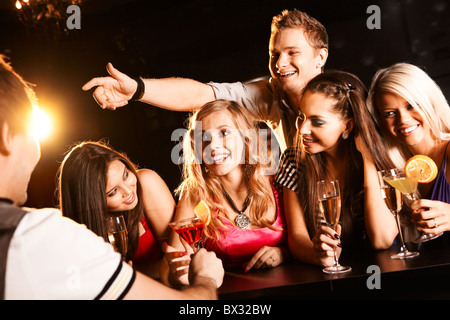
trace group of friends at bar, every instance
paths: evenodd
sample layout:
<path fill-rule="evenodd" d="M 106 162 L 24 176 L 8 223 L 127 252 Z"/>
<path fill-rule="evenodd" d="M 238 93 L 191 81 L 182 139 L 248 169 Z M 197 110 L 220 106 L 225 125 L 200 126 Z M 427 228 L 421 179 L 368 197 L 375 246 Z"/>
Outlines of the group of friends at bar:
<path fill-rule="evenodd" d="M 450 108 L 440 88 L 422 68 L 402 61 L 377 71 L 368 90 L 356 75 L 343 71 L 325 69 L 328 53 L 328 36 L 323 24 L 307 14 L 296 9 L 283 11 L 273 18 L 269 46 L 270 79 L 243 83 L 205 83 L 183 78 L 149 79 L 131 78 L 108 63 L 109 76 L 94 78 L 82 86 L 85 91 L 95 88 L 93 95 L 100 107 L 114 110 L 135 100 L 172 111 L 191 111 L 186 132 L 182 140 L 182 182 L 173 194 L 158 173 L 148 168 L 138 168 L 126 154 L 101 141 L 82 141 L 68 150 L 58 172 L 58 208 L 34 209 L 19 208 L 25 203 L 28 180 L 40 156 L 39 145 L 27 132 L 27 121 L 34 97 L 26 82 L 3 60 L 0 67 L 0 116 L 1 126 L 0 173 L 2 177 L 0 217 L 1 221 L 18 220 L 10 225 L 9 239 L 0 242 L 7 252 L 2 291 L 4 299 L 217 299 L 216 289 L 222 284 L 225 269 L 242 268 L 246 273 L 261 268 L 273 268 L 291 259 L 318 266 L 331 266 L 343 247 L 366 244 L 374 250 L 384 250 L 392 246 L 398 234 L 396 220 L 383 201 L 377 171 L 404 166 L 409 157 L 419 154 L 429 156 L 437 164 L 438 174 L 433 182 L 419 185 L 420 200 L 410 201 L 404 207 L 409 213 L 411 226 L 419 232 L 435 234 L 450 230 L 450 156 Z M 170 222 L 193 216 L 195 207 L 202 199 L 211 210 L 211 219 L 204 229 L 202 248 L 195 253 L 169 226 Z M 321 180 L 339 180 L 342 205 L 340 223 L 336 229 L 323 224 L 318 213 L 316 184 Z M 129 237 L 127 255 L 123 260 L 108 242 L 105 217 L 118 215 L 125 217 Z M 270 170 L 263 149 L 276 161 L 276 170 Z M 263 132 L 260 123 L 266 123 L 273 135 L 247 134 Z M 236 222 L 243 214 L 247 219 L 244 224 Z M 268 143 L 274 135 L 277 141 Z M 5 212 L 19 211 L 8 216 Z"/>

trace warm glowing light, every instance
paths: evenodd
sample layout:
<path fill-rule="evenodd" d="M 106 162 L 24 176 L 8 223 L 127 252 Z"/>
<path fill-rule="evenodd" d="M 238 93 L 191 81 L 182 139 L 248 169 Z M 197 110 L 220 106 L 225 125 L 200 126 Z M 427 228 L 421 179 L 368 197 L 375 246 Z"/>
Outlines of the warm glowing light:
<path fill-rule="evenodd" d="M 15 4 L 16 7 L 19 11 L 22 7 L 22 5 L 20 1 L 18 0 L 17 0 Z"/>
<path fill-rule="evenodd" d="M 51 122 L 50 118 L 46 112 L 41 109 L 37 106 L 34 106 L 33 109 L 32 125 L 31 130 L 31 134 L 37 139 L 41 140 L 49 136 L 49 135 L 51 131 Z"/>

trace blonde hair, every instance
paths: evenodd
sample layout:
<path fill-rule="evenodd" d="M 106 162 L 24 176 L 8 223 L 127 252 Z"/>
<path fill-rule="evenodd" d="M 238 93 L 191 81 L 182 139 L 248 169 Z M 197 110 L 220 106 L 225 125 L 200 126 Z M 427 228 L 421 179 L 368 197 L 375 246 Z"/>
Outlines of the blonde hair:
<path fill-rule="evenodd" d="M 216 100 L 206 104 L 200 109 L 193 113 L 189 119 L 188 129 L 183 140 L 183 181 L 177 189 L 176 194 L 189 200 L 196 205 L 201 199 L 205 201 L 213 214 L 210 225 L 205 229 L 205 236 L 218 239 L 218 227 L 225 227 L 221 219 L 226 219 L 226 210 L 223 204 L 227 201 L 223 194 L 220 178 L 208 172 L 202 160 L 202 150 L 195 142 L 202 142 L 201 138 L 196 139 L 194 135 L 199 134 L 197 126 L 201 124 L 202 119 L 212 114 L 222 111 L 228 111 L 234 124 L 240 131 L 245 143 L 245 162 L 241 166 L 249 188 L 253 195 L 249 213 L 252 223 L 260 227 L 270 227 L 273 222 L 263 218 L 269 208 L 276 208 L 269 179 L 264 177 L 263 172 L 264 165 L 259 160 L 258 155 L 251 146 L 255 144 L 256 135 L 244 135 L 243 132 L 258 132 L 257 128 L 253 122 L 249 112 L 233 101 L 221 100 Z"/>
<path fill-rule="evenodd" d="M 367 104 L 371 112 L 378 123 L 382 122 L 376 104 L 376 96 L 383 93 L 391 93 L 399 95 L 409 103 L 418 107 L 418 109 L 431 129 L 432 134 L 439 140 L 450 140 L 450 108 L 446 99 L 438 85 L 432 80 L 428 74 L 418 67 L 407 63 L 397 63 L 388 68 L 379 70 L 374 76 L 367 100 Z M 409 158 L 412 154 L 406 146 L 400 145 L 392 135 L 381 125 L 381 134 L 389 149 L 389 153 L 396 166 L 403 167 L 405 160 Z"/>
<path fill-rule="evenodd" d="M 273 17 L 271 27 L 271 33 L 272 35 L 277 32 L 284 29 L 288 29 L 295 28 L 302 29 L 309 44 L 312 48 L 317 49 L 321 49 L 323 48 L 328 49 L 328 35 L 325 27 L 317 20 L 306 13 L 296 9 L 291 10 L 283 10 L 280 14 Z"/>

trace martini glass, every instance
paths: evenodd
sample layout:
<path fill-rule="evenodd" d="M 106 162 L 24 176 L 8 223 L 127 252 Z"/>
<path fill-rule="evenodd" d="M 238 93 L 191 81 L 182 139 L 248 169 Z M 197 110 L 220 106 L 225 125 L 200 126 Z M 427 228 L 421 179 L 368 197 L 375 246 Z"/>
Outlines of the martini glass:
<path fill-rule="evenodd" d="M 201 219 L 197 217 L 191 217 L 193 218 L 188 218 L 176 221 L 169 224 L 171 228 L 181 236 L 192 248 L 195 254 L 201 246 L 201 242 L 200 240 L 202 236 L 205 223 Z"/>
<path fill-rule="evenodd" d="M 401 243 L 400 252 L 391 256 L 391 259 L 405 259 L 414 257 L 420 254 L 417 252 L 412 252 L 407 249 L 405 245 L 401 228 L 399 214 L 398 214 L 402 207 L 402 195 L 399 189 L 393 186 L 397 184 L 400 179 L 400 173 L 395 169 L 391 169 L 393 170 L 379 171 L 380 188 L 383 198 L 388 208 L 394 216 L 395 218 L 399 234 L 400 241 Z"/>
<path fill-rule="evenodd" d="M 417 189 L 420 172 L 420 168 L 415 168 L 408 171 L 408 175 L 405 174 L 404 170 L 400 169 L 392 169 L 388 171 L 395 172 L 396 178 L 389 181 L 386 181 L 396 188 L 410 200 L 419 200 L 416 193 Z M 439 237 L 444 233 L 435 234 L 431 234 L 423 233 L 413 242 L 418 243 L 429 241 Z"/>

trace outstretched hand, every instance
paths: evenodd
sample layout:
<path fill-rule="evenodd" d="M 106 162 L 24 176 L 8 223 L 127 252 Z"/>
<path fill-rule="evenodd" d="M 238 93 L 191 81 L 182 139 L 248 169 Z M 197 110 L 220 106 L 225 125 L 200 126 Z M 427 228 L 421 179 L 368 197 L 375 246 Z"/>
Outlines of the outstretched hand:
<path fill-rule="evenodd" d="M 112 64 L 108 62 L 107 66 L 107 70 L 110 76 L 106 77 L 97 77 L 92 79 L 81 88 L 86 91 L 96 87 L 97 87 L 92 95 L 101 108 L 114 110 L 119 107 L 127 105 L 129 100 L 130 100 L 137 89 L 137 82 L 125 74 L 114 68 Z"/>

